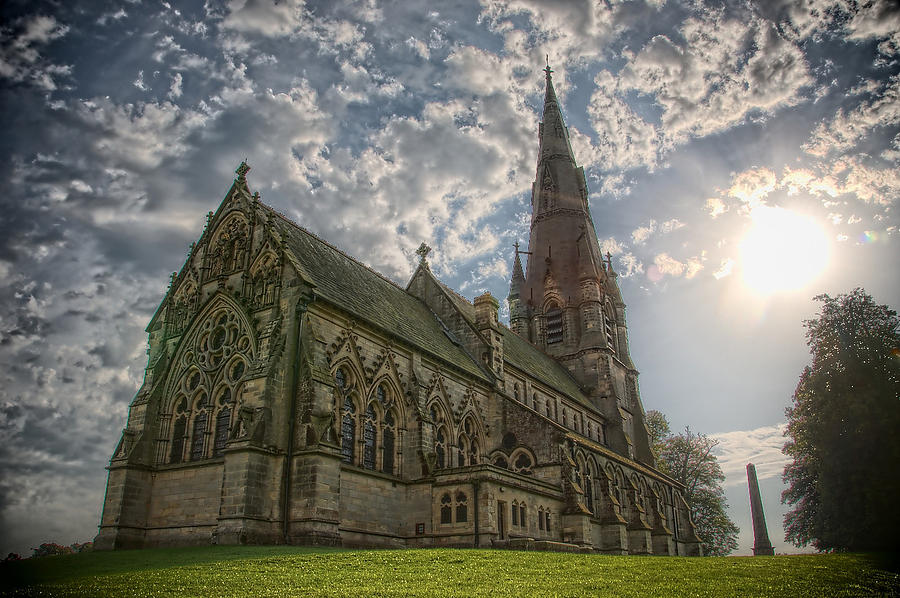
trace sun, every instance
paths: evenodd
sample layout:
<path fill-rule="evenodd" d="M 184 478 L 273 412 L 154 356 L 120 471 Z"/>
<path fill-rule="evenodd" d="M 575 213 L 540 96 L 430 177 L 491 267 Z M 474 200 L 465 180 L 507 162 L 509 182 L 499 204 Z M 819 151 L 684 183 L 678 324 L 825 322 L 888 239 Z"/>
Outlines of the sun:
<path fill-rule="evenodd" d="M 744 283 L 763 295 L 800 289 L 817 277 L 823 271 L 829 260 L 829 245 L 824 231 L 811 219 L 783 208 L 761 206 L 753 209 L 751 216 L 753 221 L 752 227 L 740 245 L 740 252 Z"/>

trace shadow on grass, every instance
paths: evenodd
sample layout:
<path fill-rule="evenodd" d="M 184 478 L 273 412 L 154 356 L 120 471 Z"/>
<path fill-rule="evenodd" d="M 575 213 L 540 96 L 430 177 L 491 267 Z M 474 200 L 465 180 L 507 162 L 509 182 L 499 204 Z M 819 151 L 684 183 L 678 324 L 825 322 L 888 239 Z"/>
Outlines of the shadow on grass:
<path fill-rule="evenodd" d="M 86 578 L 137 572 L 182 566 L 199 565 L 245 559 L 249 560 L 263 558 L 288 556 L 301 554 L 338 552 L 344 549 L 317 548 L 290 546 L 202 546 L 191 547 L 89 552 L 77 554 L 31 558 L 18 561 L 0 563 L 0 589 L 7 590 L 19 587 L 49 584 Z"/>

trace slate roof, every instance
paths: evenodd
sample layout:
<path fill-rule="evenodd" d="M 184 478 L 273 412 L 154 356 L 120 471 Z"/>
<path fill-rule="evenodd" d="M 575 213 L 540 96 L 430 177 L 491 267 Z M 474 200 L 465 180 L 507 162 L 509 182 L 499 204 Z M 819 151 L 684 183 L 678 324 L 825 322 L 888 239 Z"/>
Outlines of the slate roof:
<path fill-rule="evenodd" d="M 287 247 L 301 267 L 303 276 L 316 287 L 316 294 L 362 321 L 366 321 L 380 329 L 405 341 L 487 383 L 491 380 L 463 349 L 445 334 L 443 326 L 425 304 L 392 282 L 301 227 L 266 205 L 259 205 L 279 218 L 273 220 Z"/>
<path fill-rule="evenodd" d="M 501 324 L 500 326 L 504 341 L 504 361 L 565 395 L 584 406 L 593 410 L 597 410 L 584 394 L 570 372 L 557 361 Z M 439 282 L 440 285 L 457 308 L 474 328 L 475 314 L 474 306 L 447 286 Z"/>
<path fill-rule="evenodd" d="M 317 295 L 349 313 L 405 341 L 486 383 L 491 383 L 489 376 L 448 332 L 434 313 L 421 301 L 393 282 L 301 227 L 273 209 L 259 202 L 260 207 L 277 217 L 273 221 L 305 278 L 316 287 Z M 501 325 L 504 341 L 504 356 L 507 363 L 590 409 L 595 410 L 574 379 L 557 361 Z M 449 288 L 441 284 L 457 308 L 470 323 L 474 323 L 474 306 Z"/>

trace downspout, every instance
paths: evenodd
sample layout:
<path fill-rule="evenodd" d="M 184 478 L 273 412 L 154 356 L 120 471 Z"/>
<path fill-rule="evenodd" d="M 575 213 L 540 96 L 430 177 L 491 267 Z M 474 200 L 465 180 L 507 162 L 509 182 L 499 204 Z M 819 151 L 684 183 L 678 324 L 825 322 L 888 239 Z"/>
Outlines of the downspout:
<path fill-rule="evenodd" d="M 300 337 L 300 328 L 308 303 L 303 301 L 306 297 L 300 296 L 295 307 L 294 321 L 291 327 L 292 358 L 291 381 L 289 385 L 290 391 L 290 399 L 288 435 L 283 476 L 283 494 L 282 498 L 283 512 L 283 527 L 282 531 L 284 543 L 289 544 L 289 520 L 292 477 L 292 458 L 293 454 L 297 405 L 297 390 L 299 382 L 300 357 L 299 353 Z"/>

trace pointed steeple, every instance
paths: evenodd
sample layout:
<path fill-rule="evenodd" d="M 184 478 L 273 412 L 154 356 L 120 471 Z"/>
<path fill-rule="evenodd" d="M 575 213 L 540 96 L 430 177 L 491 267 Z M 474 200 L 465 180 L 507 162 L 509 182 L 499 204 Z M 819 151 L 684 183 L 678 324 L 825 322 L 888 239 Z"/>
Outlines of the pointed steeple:
<path fill-rule="evenodd" d="M 552 76 L 552 70 L 548 64 L 544 70 L 546 78 L 545 83 L 545 95 L 541 126 L 540 127 L 540 146 L 538 176 L 539 182 L 543 184 L 543 177 L 541 173 L 540 163 L 550 159 L 564 159 L 574 165 L 575 161 L 567 130 L 553 85 Z"/>
<path fill-rule="evenodd" d="M 514 244 L 515 250 L 515 254 L 512 278 L 511 277 L 509 299 L 519 299 L 525 283 L 525 279 L 524 272 L 520 257 L 519 245 L 518 241 Z"/>
<path fill-rule="evenodd" d="M 605 441 L 613 450 L 648 464 L 653 464 L 637 384 L 637 371 L 629 358 L 625 309 L 610 261 L 602 256 L 588 201 L 584 171 L 576 163 L 552 80 L 552 68 L 544 68 L 546 86 L 542 120 L 539 130 L 539 153 L 532 190 L 532 214 L 528 252 L 517 252 L 510 289 L 510 327 L 517 334 L 560 361 L 590 395 L 592 401 L 606 419 Z M 520 273 L 519 253 L 529 253 L 523 279 Z"/>
<path fill-rule="evenodd" d="M 523 305 L 529 302 L 532 309 L 541 311 L 551 299 L 561 308 L 566 304 L 576 304 L 582 295 L 582 281 L 586 279 L 597 281 L 604 277 L 603 261 L 587 202 L 587 189 L 583 170 L 576 164 L 552 80 L 552 70 L 549 65 L 544 70 L 546 87 L 542 120 L 539 130 L 539 153 L 532 191 L 532 221 L 529 243 L 530 254 L 525 272 L 525 283 L 518 289 Z"/>
<path fill-rule="evenodd" d="M 527 331 L 528 327 L 529 311 L 526 305 L 522 300 L 521 295 L 525 286 L 525 278 L 520 256 L 519 245 L 518 241 L 514 244 L 515 250 L 515 255 L 509 295 L 507 300 L 510 308 L 510 327 L 514 332 L 527 339 L 528 335 Z"/>

